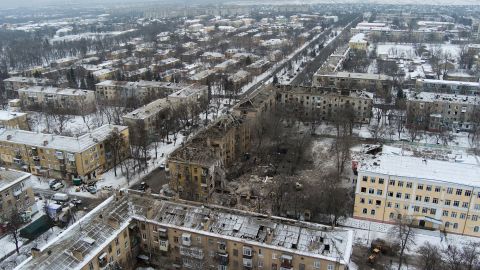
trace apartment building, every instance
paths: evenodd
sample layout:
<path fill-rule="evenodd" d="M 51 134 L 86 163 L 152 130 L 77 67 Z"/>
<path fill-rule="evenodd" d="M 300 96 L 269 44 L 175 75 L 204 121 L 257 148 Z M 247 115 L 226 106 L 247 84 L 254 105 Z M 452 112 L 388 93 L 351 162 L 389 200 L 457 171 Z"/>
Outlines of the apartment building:
<path fill-rule="evenodd" d="M 20 130 L 3 130 L 0 134 L 0 158 L 3 163 L 10 167 L 29 172 L 36 175 L 40 175 L 48 177 L 66 179 L 71 180 L 75 178 L 79 178 L 83 180 L 96 178 L 101 173 L 113 167 L 114 159 L 122 160 L 128 156 L 129 140 L 128 138 L 129 134 L 127 126 L 104 125 L 86 134 L 76 137 L 70 137 L 50 134 L 46 134 Z M 112 132 L 118 132 L 122 138 L 123 142 L 120 147 L 114 148 L 109 141 Z"/>
<path fill-rule="evenodd" d="M 66 111 L 70 114 L 80 114 L 93 112 L 95 109 L 95 92 L 90 90 L 75 89 L 67 88 L 46 87 L 38 86 L 32 86 L 34 87 L 22 88 L 17 90 L 23 108 L 31 110 L 40 110 L 47 107 Z"/>
<path fill-rule="evenodd" d="M 359 33 L 355 35 L 350 39 L 349 44 L 350 49 L 361 50 L 366 51 L 368 47 L 368 42 L 364 33 Z"/>
<path fill-rule="evenodd" d="M 451 81 L 446 80 L 424 79 L 417 79 L 416 84 L 416 90 L 419 92 L 428 92 L 443 93 L 452 94 L 473 95 L 480 95 L 480 82 Z"/>
<path fill-rule="evenodd" d="M 185 87 L 184 87 L 173 93 L 169 95 L 168 94 L 168 99 L 172 101 L 172 102 L 195 103 L 200 103 L 205 99 L 207 98 L 208 94 L 208 86 L 200 85 L 190 85 Z"/>
<path fill-rule="evenodd" d="M 327 121 L 332 119 L 335 116 L 343 109 L 350 107 L 355 113 L 356 118 L 355 121 L 359 123 L 368 123 L 372 115 L 373 99 L 373 94 L 365 91 L 355 90 L 340 90 L 318 87 L 310 87 L 285 85 L 278 88 L 277 100 L 284 106 L 294 106 L 298 105 L 305 108 L 304 113 L 306 117 L 310 116 L 323 121 Z"/>
<path fill-rule="evenodd" d="M 18 89 L 31 87 L 32 86 L 47 86 L 52 85 L 53 82 L 47 79 L 42 78 L 28 77 L 11 77 L 4 80 L 5 93 L 7 98 L 14 98 L 18 97 L 18 93 L 16 92 Z"/>
<path fill-rule="evenodd" d="M 163 98 L 170 94 L 181 90 L 191 85 L 166 82 L 146 81 L 131 82 L 125 81 L 118 81 L 106 80 L 95 85 L 96 90 L 95 92 L 98 99 L 102 101 L 110 102 L 114 102 L 122 99 L 135 97 L 142 101 L 154 99 Z"/>
<path fill-rule="evenodd" d="M 392 223 L 398 218 L 407 217 L 413 218 L 417 227 L 441 230 L 448 232 L 480 237 L 480 187 L 479 183 L 480 177 L 480 167 L 476 164 L 467 164 L 459 162 L 442 161 L 390 154 L 381 154 L 376 157 L 363 161 L 359 165 L 355 194 L 355 200 L 353 217 L 357 218 L 383 222 Z"/>
<path fill-rule="evenodd" d="M 370 92 L 382 93 L 391 89 L 393 85 L 393 78 L 390 76 L 380 74 L 358 73 L 341 72 L 337 72 L 326 74 L 322 74 L 318 72 L 314 74 L 313 79 L 312 85 L 315 86 L 335 88 L 344 89 L 364 89 Z"/>
<path fill-rule="evenodd" d="M 451 94 L 443 94 L 428 92 L 412 92 L 407 95 L 407 121 L 411 123 L 413 122 L 422 123 L 423 127 L 432 131 L 437 131 L 443 129 L 468 131 L 472 129 L 473 122 L 479 120 L 475 118 L 478 117 L 480 113 L 480 98 L 476 96 L 471 96 Z"/>
<path fill-rule="evenodd" d="M 16 129 L 29 130 L 29 126 L 27 120 L 27 113 L 17 112 L 8 111 L 4 110 L 0 110 L 0 127 L 1 127 L 9 129 Z"/>
<path fill-rule="evenodd" d="M 8 219 L 12 212 L 15 211 L 21 214 L 26 220 L 30 215 L 32 213 L 38 211 L 35 201 L 34 194 L 30 182 L 31 174 L 24 172 L 4 168 L 0 168 L 0 220 Z"/>
<path fill-rule="evenodd" d="M 266 269 L 289 270 L 297 269 L 306 270 L 346 270 L 351 257 L 353 240 L 353 232 L 347 229 L 333 228 L 327 226 L 209 205 L 203 205 L 185 201 L 175 201 L 156 195 L 140 194 L 131 190 L 116 194 L 108 199 L 41 249 L 32 248 L 32 255 L 15 269 L 58 270 L 71 269 L 94 270 L 116 267 L 124 269 L 134 269 L 137 262 L 147 263 L 157 268 L 169 270 L 178 269 Z"/>

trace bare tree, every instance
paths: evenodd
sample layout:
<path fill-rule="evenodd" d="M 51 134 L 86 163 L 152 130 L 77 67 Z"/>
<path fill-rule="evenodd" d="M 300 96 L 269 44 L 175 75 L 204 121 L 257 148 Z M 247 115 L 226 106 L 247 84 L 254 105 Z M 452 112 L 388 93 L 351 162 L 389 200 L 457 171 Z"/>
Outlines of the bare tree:
<path fill-rule="evenodd" d="M 112 157 L 113 166 L 114 170 L 114 175 L 117 176 L 117 166 L 119 163 L 124 157 L 122 156 L 123 150 L 126 146 L 125 144 L 125 140 L 123 136 L 119 131 L 118 129 L 114 129 L 109 135 L 107 138 L 105 145 L 105 153 L 109 153 Z"/>
<path fill-rule="evenodd" d="M 403 264 L 405 260 L 405 253 L 411 250 L 415 245 L 415 233 L 413 227 L 414 219 L 408 216 L 404 216 L 395 220 L 395 223 L 391 230 L 391 236 L 399 247 L 399 261 L 398 270 L 401 270 Z"/>
<path fill-rule="evenodd" d="M 443 249 L 442 254 L 443 259 L 444 257 L 444 269 L 453 270 L 462 270 L 462 250 L 457 247 L 453 245 L 448 245 L 447 248 Z"/>
<path fill-rule="evenodd" d="M 8 236 L 10 241 L 14 243 L 16 249 L 16 253 L 19 254 L 20 236 L 20 229 L 23 224 L 23 220 L 21 214 L 18 210 L 19 209 L 13 208 L 9 214 L 8 214 L 5 226 L 6 233 Z"/>
<path fill-rule="evenodd" d="M 463 263 L 465 270 L 470 270 L 479 269 L 480 265 L 480 242 L 474 242 L 472 241 L 465 244 L 462 249 L 461 255 Z"/>
<path fill-rule="evenodd" d="M 440 268 L 442 264 L 442 256 L 441 251 L 439 247 L 431 244 L 427 242 L 418 248 L 417 253 L 418 253 L 420 257 L 421 267 L 422 270 L 435 270 Z"/>

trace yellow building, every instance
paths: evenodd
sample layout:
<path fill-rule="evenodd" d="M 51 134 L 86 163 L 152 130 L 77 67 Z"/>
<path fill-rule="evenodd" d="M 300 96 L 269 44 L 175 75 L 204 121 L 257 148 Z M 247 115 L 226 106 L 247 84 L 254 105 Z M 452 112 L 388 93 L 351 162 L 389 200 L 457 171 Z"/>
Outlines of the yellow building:
<path fill-rule="evenodd" d="M 12 129 L 16 129 L 29 130 L 29 127 L 27 119 L 27 115 L 26 113 L 18 112 L 14 112 L 2 110 L 0 110 L 0 126 L 5 128 Z"/>
<path fill-rule="evenodd" d="M 368 42 L 366 39 L 366 35 L 363 33 L 358 33 L 351 38 L 349 42 L 349 46 L 351 49 L 360 50 L 366 51 L 368 47 Z"/>
<path fill-rule="evenodd" d="M 255 213 L 183 201 L 175 202 L 155 195 L 137 194 L 129 189 L 128 193 L 121 192 L 110 198 L 73 225 L 42 249 L 33 249 L 31 257 L 21 264 L 15 269 L 55 270 L 74 269 L 91 270 L 106 269 L 106 267 L 121 267 L 121 269 L 135 269 L 137 261 L 167 270 L 180 269 L 216 270 L 241 269 L 312 270 L 346 270 L 352 252 L 353 236 L 352 231 L 288 219 L 267 216 Z"/>
<path fill-rule="evenodd" d="M 33 174 L 57 178 L 70 179 L 76 178 L 87 179 L 96 178 L 98 173 L 101 173 L 113 167 L 114 159 L 118 162 L 128 156 L 129 140 L 128 126 L 105 125 L 79 137 L 70 137 L 19 130 L 4 130 L 0 135 L 0 158 L 7 166 L 30 172 Z M 111 147 L 110 136 L 113 132 L 118 132 L 123 142 L 117 147 Z"/>
<path fill-rule="evenodd" d="M 427 228 L 445 230 L 446 232 L 480 237 L 480 167 L 476 165 L 426 159 L 408 156 L 401 156 L 389 154 L 383 154 L 360 165 L 358 175 L 355 194 L 354 217 L 357 218 L 389 223 L 393 223 L 397 218 L 410 217 L 414 219 L 417 226 Z"/>
<path fill-rule="evenodd" d="M 36 206 L 34 194 L 29 181 L 30 181 L 31 174 L 19 171 L 0 168 L 0 192 L 1 196 L 0 205 L 0 220 L 3 221 L 4 219 L 8 220 L 10 215 L 13 210 L 23 215 L 26 220 L 33 213 L 38 211 Z"/>

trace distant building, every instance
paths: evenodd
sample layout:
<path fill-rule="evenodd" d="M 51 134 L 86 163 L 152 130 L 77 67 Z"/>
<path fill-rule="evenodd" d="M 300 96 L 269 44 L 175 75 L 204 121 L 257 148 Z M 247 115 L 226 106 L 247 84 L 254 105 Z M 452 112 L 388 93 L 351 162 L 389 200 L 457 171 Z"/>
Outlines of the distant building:
<path fill-rule="evenodd" d="M 337 72 L 326 74 L 317 73 L 314 74 L 313 79 L 312 85 L 315 86 L 335 88 L 344 89 L 359 89 L 368 91 L 376 93 L 389 91 L 393 85 L 393 78 L 390 76 L 380 74 L 358 73 L 341 72 Z"/>
<path fill-rule="evenodd" d="M 18 89 L 31 87 L 32 86 L 49 86 L 53 84 L 50 80 L 41 78 L 29 77 L 11 77 L 4 80 L 4 85 L 7 99 L 8 98 L 13 98 L 18 97 L 18 93 L 16 92 Z"/>
<path fill-rule="evenodd" d="M 66 111 L 70 114 L 76 114 L 89 113 L 95 111 L 95 91 L 87 90 L 64 88 L 33 86 L 33 87 L 18 89 L 17 91 L 23 107 L 32 110 L 42 110 L 47 107 Z"/>
<path fill-rule="evenodd" d="M 0 110 L 0 127 L 6 128 L 9 129 L 16 129 L 29 130 L 29 127 L 26 113 L 18 112 L 14 112 L 2 110 Z"/>
<path fill-rule="evenodd" d="M 476 164 L 463 164 L 459 162 L 440 161 L 407 156 L 388 154 L 380 154 L 374 158 L 364 161 L 359 165 L 357 182 L 355 191 L 354 218 L 390 223 L 394 223 L 398 219 L 409 217 L 413 218 L 417 227 L 431 229 L 444 230 L 448 233 L 452 233 L 480 237 L 480 231 L 480 167 Z"/>
<path fill-rule="evenodd" d="M 479 120 L 474 118 L 480 116 L 480 98 L 476 96 L 471 96 L 451 94 L 446 94 L 427 92 L 415 92 L 407 94 L 407 123 L 412 122 L 421 123 L 423 127 L 432 131 L 437 131 L 442 129 L 453 130 L 459 130 L 468 131 L 472 129 L 473 125 L 473 120 L 477 121 Z"/>
<path fill-rule="evenodd" d="M 358 33 L 351 38 L 349 42 L 349 46 L 351 49 L 360 50 L 366 51 L 368 47 L 368 42 L 364 33 Z"/>
<path fill-rule="evenodd" d="M 6 222 L 13 211 L 19 212 L 26 221 L 32 213 L 38 211 L 30 181 L 31 174 L 24 172 L 8 169 L 0 168 L 0 194 L 2 194 L 2 198 L 0 201 L 0 221 Z"/>
<path fill-rule="evenodd" d="M 32 248 L 32 256 L 15 268 L 43 270 L 55 268 L 59 270 L 76 269 L 84 270 L 110 268 L 132 269 L 138 263 L 146 263 L 160 269 L 254 269 L 258 268 L 289 270 L 297 269 L 312 270 L 346 270 L 351 259 L 353 240 L 353 234 L 351 230 L 263 215 L 256 213 L 225 208 L 212 205 L 205 205 L 184 201 L 173 201 L 153 195 L 139 195 L 129 189 L 128 193 L 122 191 L 108 199 L 41 249 Z"/>
<path fill-rule="evenodd" d="M 416 90 L 419 92 L 425 91 L 426 92 L 430 92 L 451 94 L 472 95 L 480 95 L 480 82 L 451 81 L 447 80 L 423 79 L 417 79 L 416 84 Z"/>
<path fill-rule="evenodd" d="M 346 109 L 348 105 L 354 112 L 356 117 L 355 121 L 359 123 L 368 123 L 372 115 L 373 99 L 373 94 L 365 91 L 347 90 L 340 90 L 316 87 L 298 87 L 287 85 L 279 87 L 278 92 L 278 101 L 284 106 L 292 106 L 299 105 L 305 108 L 304 113 L 306 117 L 310 116 L 324 121 L 327 120 L 332 120 L 342 109 Z"/>
<path fill-rule="evenodd" d="M 105 171 L 113 167 L 115 155 L 113 151 L 117 152 L 117 162 L 127 157 L 129 152 L 129 134 L 127 126 L 104 125 L 88 133 L 78 137 L 71 137 L 33 132 L 21 130 L 4 130 L 0 132 L 0 155 L 1 161 L 9 167 L 29 172 L 33 174 L 48 177 L 68 179 L 78 178 L 85 179 L 93 179 Z M 116 131 L 121 135 L 123 142 L 118 149 L 113 149 L 109 140 L 110 133 Z"/>

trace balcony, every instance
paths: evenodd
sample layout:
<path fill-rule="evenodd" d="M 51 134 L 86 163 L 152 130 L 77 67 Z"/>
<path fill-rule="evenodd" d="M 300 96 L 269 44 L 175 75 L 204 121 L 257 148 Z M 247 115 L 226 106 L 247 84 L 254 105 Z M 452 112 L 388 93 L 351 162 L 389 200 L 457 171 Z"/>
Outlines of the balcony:
<path fill-rule="evenodd" d="M 229 257 L 228 253 L 217 253 L 217 254 L 216 258 L 219 264 L 222 265 L 223 265 L 227 266 L 229 262 Z"/>
<path fill-rule="evenodd" d="M 292 270 L 293 268 L 293 263 L 292 265 L 293 257 L 289 255 L 282 255 L 280 259 L 280 270 Z"/>
<path fill-rule="evenodd" d="M 108 262 L 107 257 L 107 253 L 103 252 L 98 258 L 99 266 L 102 268 L 106 266 Z"/>
<path fill-rule="evenodd" d="M 180 248 L 180 254 L 183 256 L 185 256 L 197 259 L 202 259 L 204 258 L 204 254 L 202 249 L 198 248 L 193 248 L 195 247 L 190 248 L 182 246 Z"/>

